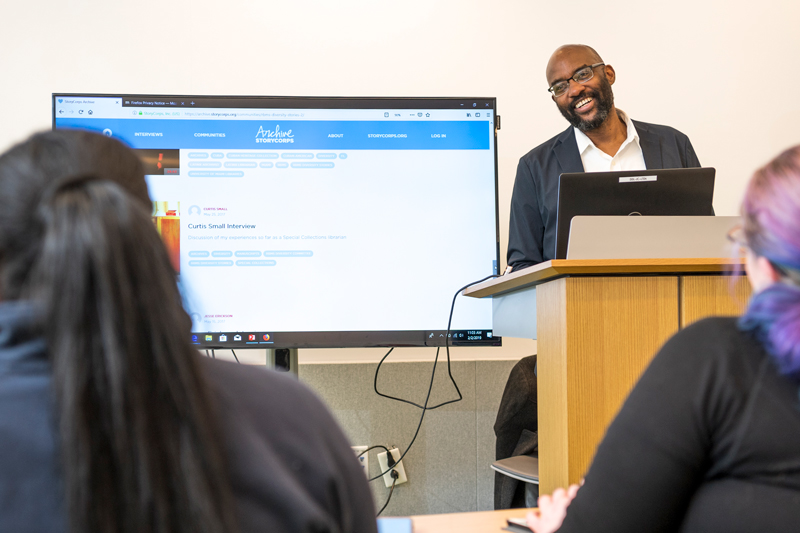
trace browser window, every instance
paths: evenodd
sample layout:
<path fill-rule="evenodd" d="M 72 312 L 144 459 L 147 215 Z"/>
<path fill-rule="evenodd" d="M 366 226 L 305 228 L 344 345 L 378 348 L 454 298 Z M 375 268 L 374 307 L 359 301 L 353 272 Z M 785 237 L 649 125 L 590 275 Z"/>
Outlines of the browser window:
<path fill-rule="evenodd" d="M 54 95 L 54 127 L 90 129 L 121 140 L 137 151 L 145 165 L 154 221 L 167 247 L 193 320 L 194 342 L 202 346 L 304 346 L 433 345 L 443 343 L 451 301 L 457 288 L 496 272 L 498 255 L 494 100 L 486 99 L 311 99 Z M 450 342 L 498 345 L 500 340 L 491 336 L 491 301 L 465 299 L 457 304 Z"/>

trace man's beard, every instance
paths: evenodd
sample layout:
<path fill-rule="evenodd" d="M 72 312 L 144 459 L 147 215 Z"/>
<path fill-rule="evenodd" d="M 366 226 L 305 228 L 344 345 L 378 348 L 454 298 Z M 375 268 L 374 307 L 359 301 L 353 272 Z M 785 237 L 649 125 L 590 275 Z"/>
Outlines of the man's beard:
<path fill-rule="evenodd" d="M 574 127 L 585 133 L 585 132 L 593 130 L 600 126 L 607 118 L 614 103 L 613 94 L 610 83 L 603 77 L 600 87 L 600 93 L 588 88 L 582 96 L 564 106 L 556 104 L 563 117 Z M 593 97 L 597 111 L 593 119 L 589 120 L 584 119 L 578 116 L 572 105 L 586 97 Z"/>

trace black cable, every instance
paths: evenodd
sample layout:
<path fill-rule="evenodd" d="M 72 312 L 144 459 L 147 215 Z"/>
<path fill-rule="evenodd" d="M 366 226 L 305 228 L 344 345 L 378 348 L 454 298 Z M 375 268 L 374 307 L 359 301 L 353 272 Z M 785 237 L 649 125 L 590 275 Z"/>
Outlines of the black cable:
<path fill-rule="evenodd" d="M 449 352 L 449 342 L 452 318 L 455 302 L 458 295 L 465 289 L 475 284 L 480 283 L 493 277 L 500 277 L 496 275 L 492 275 L 478 281 L 470 283 L 457 291 L 453 298 L 450 311 L 445 341 L 445 345 L 447 353 L 448 375 L 460 398 L 452 400 L 427 408 L 429 410 L 436 409 L 445 405 L 459 401 L 463 398 L 451 372 Z M 376 370 L 374 381 L 374 391 L 380 396 L 397 401 L 407 403 L 421 409 L 424 407 L 409 400 L 388 395 L 380 392 L 377 387 L 377 380 L 380 368 L 385 360 L 393 350 L 395 348 L 391 348 L 380 361 Z M 434 362 L 434 373 L 438 359 L 440 347 L 438 348 Z"/>
<path fill-rule="evenodd" d="M 462 399 L 461 394 L 451 374 L 450 359 L 450 354 L 449 350 L 450 344 L 450 335 L 452 319 L 455 303 L 458 295 L 466 289 L 472 286 L 483 282 L 489 279 L 501 277 L 497 274 L 492 274 L 481 279 L 470 283 L 464 286 L 455 293 L 452 301 L 445 340 L 445 345 L 447 357 L 447 364 L 448 374 L 456 389 L 459 395 L 459 399 L 444 403 L 439 406 L 453 403 Z"/>
<path fill-rule="evenodd" d="M 447 354 L 447 363 L 448 375 L 458 395 L 457 399 L 450 400 L 431 407 L 427 407 L 428 410 L 433 410 L 448 404 L 460 401 L 463 397 L 452 375 L 451 368 L 451 362 L 449 353 L 451 324 L 456 298 L 462 291 L 471 286 L 482 282 L 492 278 L 499 277 L 498 275 L 490 275 L 480 280 L 472 282 L 458 290 L 455 294 L 451 303 L 451 307 L 449 315 L 445 341 L 445 346 Z M 383 357 L 379 362 L 376 371 L 374 379 L 374 391 L 380 396 L 393 400 L 409 404 L 421 409 L 424 407 L 412 401 L 388 395 L 380 392 L 377 387 L 377 382 L 379 373 L 381 366 L 385 360 L 392 352 L 394 348 L 393 346 Z M 440 347 L 437 347 L 433 368 L 433 372 L 435 373 Z"/>
<path fill-rule="evenodd" d="M 377 512 L 376 517 L 380 515 L 385 509 L 387 507 L 393 493 L 397 480 L 399 476 L 395 470 L 392 471 L 392 476 L 394 480 L 391 487 L 389 494 L 385 503 L 379 511 Z"/>
<path fill-rule="evenodd" d="M 234 350 L 232 349 L 231 348 L 231 352 L 237 363 L 241 364 L 236 355 Z"/>
<path fill-rule="evenodd" d="M 213 349 L 211 349 L 211 356 L 214 360 L 215 358 L 215 350 Z"/>
<path fill-rule="evenodd" d="M 420 419 L 414 435 L 406 448 L 405 452 L 401 456 L 401 457 L 394 462 L 399 463 L 403 459 L 410 449 L 418 435 L 426 412 L 428 411 L 427 405 L 431 394 L 434 374 L 432 372 L 431 380 L 425 402 L 424 406 L 422 407 Z M 377 476 L 369 479 L 368 482 L 370 482 L 381 477 L 392 470 L 392 466 L 388 469 Z"/>
<path fill-rule="evenodd" d="M 436 406 L 428 408 L 428 404 L 432 390 L 439 353 L 439 347 L 437 350 L 430 382 L 424 405 L 422 406 L 410 401 L 385 395 L 377 391 L 377 376 L 380 365 L 393 350 L 393 348 L 389 350 L 380 363 L 376 370 L 375 381 L 375 392 L 381 396 L 400 401 L 414 405 L 422 410 L 419 422 L 413 437 L 396 463 L 401 462 L 410 449 L 418 435 L 427 410 L 432 410 L 439 407 L 460 401 L 463 397 L 451 373 L 449 346 L 449 335 L 456 298 L 462 291 L 471 286 L 485 281 L 489 279 L 499 277 L 497 274 L 494 274 L 468 284 L 459 289 L 454 295 L 451 305 L 448 322 L 447 333 L 445 340 L 445 344 L 447 356 L 448 375 L 456 390 L 458 398 L 444 402 Z M 369 479 L 370 482 L 381 477 L 392 470 L 391 467 L 377 476 Z"/>
<path fill-rule="evenodd" d="M 358 455 L 357 458 L 359 458 L 370 451 L 377 448 L 381 448 L 385 450 L 387 454 L 387 460 L 389 455 L 391 455 L 389 450 L 386 446 L 380 445 L 377 445 L 369 447 Z"/>
<path fill-rule="evenodd" d="M 401 398 L 388 395 L 380 392 L 377 387 L 377 382 L 379 373 L 381 366 L 385 360 L 392 352 L 394 348 L 391 348 L 380 361 L 376 369 L 374 380 L 374 391 L 380 396 L 393 400 L 409 404 L 421 409 L 424 407 L 412 401 Z M 436 364 L 438 360 L 440 347 L 438 346 L 434 363 L 434 373 Z M 439 407 L 442 405 L 438 405 L 430 408 L 431 410 Z"/>

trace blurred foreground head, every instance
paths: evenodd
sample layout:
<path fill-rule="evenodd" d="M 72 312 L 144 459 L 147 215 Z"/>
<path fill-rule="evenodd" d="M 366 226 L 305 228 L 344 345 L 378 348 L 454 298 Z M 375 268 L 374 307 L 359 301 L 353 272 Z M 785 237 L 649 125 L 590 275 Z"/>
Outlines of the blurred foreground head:
<path fill-rule="evenodd" d="M 47 232 L 53 224 L 64 223 L 74 224 L 78 221 L 56 220 L 66 214 L 54 212 L 67 206 L 62 195 L 71 196 L 67 203 L 78 201 L 75 195 L 87 194 L 89 183 L 94 182 L 93 189 L 114 188 L 113 192 L 104 192 L 119 197 L 127 193 L 128 199 L 123 201 L 149 211 L 150 203 L 141 163 L 134 152 L 117 141 L 97 134 L 74 130 L 60 130 L 35 135 L 25 142 L 14 147 L 0 157 L 0 299 L 16 299 L 26 290 L 32 290 L 30 277 L 35 263 L 39 259 Z M 101 217 L 100 213 L 84 213 L 86 223 Z M 85 208 L 96 209 L 84 199 Z M 83 228 L 69 227 L 60 229 L 70 231 Z"/>
<path fill-rule="evenodd" d="M 800 145 L 783 152 L 754 174 L 747 187 L 741 208 L 744 238 L 749 255 L 748 261 L 752 264 L 762 258 L 766 260 L 761 262 L 773 275 L 775 281 L 753 297 L 741 324 L 744 329 L 753 331 L 773 357 L 783 373 L 800 381 Z"/>
<path fill-rule="evenodd" d="M 71 531 L 220 532 L 235 530 L 231 492 L 213 406 L 199 364 L 199 358 L 189 341 L 191 321 L 183 310 L 172 267 L 151 218 L 151 207 L 141 163 L 134 152 L 113 138 L 69 129 L 37 134 L 0 156 L 0 299 L 30 302 L 37 318 L 28 328 L 46 340 L 48 359 L 51 363 L 64 482 L 65 507 Z"/>
<path fill-rule="evenodd" d="M 791 269 L 800 270 L 800 145 L 783 152 L 763 167 L 755 172 L 747 187 L 742 205 L 743 226 L 747 244 L 753 252 L 768 259 L 773 262 Z"/>

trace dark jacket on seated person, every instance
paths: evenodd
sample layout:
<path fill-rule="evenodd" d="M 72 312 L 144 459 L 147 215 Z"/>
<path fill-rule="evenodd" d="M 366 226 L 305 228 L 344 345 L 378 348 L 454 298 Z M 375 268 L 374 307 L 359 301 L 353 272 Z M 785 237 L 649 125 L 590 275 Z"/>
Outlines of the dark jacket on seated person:
<path fill-rule="evenodd" d="M 596 453 L 583 485 L 570 505 L 559 533 L 583 532 L 604 533 L 639 532 L 797 532 L 800 528 L 800 405 L 797 382 L 783 376 L 760 342 L 738 328 L 734 317 L 704 319 L 678 332 L 657 354 L 614 419 Z"/>
<path fill-rule="evenodd" d="M 538 429 L 536 355 L 523 358 L 512 368 L 504 390 L 494 427 L 496 438 L 496 461 L 518 455 L 538 455 Z M 495 509 L 503 509 L 525 507 L 524 484 L 516 479 L 496 472 L 495 477 L 494 502 Z"/>
<path fill-rule="evenodd" d="M 276 372 L 204 358 L 207 378 L 218 403 L 241 532 L 355 532 L 374 533 L 376 529 L 371 493 L 345 437 L 322 402 L 293 378 Z M 51 371 L 44 340 L 27 332 L 34 310 L 25 302 L 0 303 L 0 441 L 4 449 L 0 457 L 0 532 L 34 532 L 62 533 L 67 530 L 57 431 L 53 406 Z"/>

